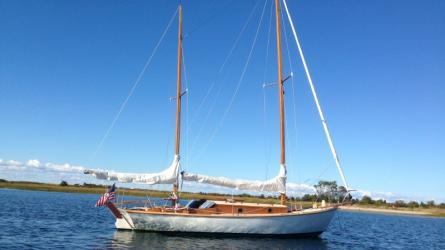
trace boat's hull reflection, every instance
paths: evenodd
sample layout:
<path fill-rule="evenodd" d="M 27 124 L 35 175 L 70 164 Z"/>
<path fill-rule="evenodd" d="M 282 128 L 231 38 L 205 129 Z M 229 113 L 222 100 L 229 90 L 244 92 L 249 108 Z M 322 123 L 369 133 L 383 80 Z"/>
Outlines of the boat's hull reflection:
<path fill-rule="evenodd" d="M 326 245 L 323 239 L 319 238 L 309 238 L 305 239 L 297 238 L 291 238 L 281 239 L 265 237 L 261 238 L 255 237 L 227 237 L 209 236 L 205 235 L 201 236 L 197 235 L 192 236 L 180 235 L 168 235 L 159 233 L 139 231 L 116 230 L 114 234 L 114 238 L 111 244 L 110 248 L 129 249 L 213 249 L 286 249 L 307 249 L 308 247 L 311 249 L 327 249 Z"/>

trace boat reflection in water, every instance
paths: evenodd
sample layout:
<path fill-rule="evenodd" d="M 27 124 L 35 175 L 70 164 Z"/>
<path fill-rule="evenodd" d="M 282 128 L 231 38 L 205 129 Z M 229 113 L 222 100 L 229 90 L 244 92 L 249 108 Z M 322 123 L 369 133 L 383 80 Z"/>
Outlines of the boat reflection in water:
<path fill-rule="evenodd" d="M 189 249 L 209 249 L 214 248 L 218 249 L 222 248 L 227 249 L 300 249 L 306 248 L 315 249 L 327 249 L 325 240 L 318 238 L 301 238 L 303 239 L 290 238 L 286 239 L 249 237 L 231 237 L 195 236 L 191 237 L 182 235 L 168 235 L 157 233 L 138 231 L 116 230 L 113 238 L 109 246 L 106 247 L 121 249 L 176 249 L 180 248 Z"/>

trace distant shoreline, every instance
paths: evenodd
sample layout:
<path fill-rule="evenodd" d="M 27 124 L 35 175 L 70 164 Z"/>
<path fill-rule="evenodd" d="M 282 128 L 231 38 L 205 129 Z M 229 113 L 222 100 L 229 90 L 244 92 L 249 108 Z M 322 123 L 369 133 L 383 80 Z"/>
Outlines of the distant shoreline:
<path fill-rule="evenodd" d="M 80 193 L 95 194 L 102 195 L 105 191 L 106 187 L 104 186 L 91 184 L 83 185 L 70 185 L 62 186 L 58 184 L 18 181 L 0 181 L 0 188 L 18 189 L 23 190 L 40 191 L 57 192 Z M 161 198 L 165 198 L 170 195 L 170 191 L 151 190 L 147 189 L 125 188 L 118 188 L 118 195 L 145 197 L 147 196 Z M 223 200 L 233 197 L 229 195 L 210 193 L 202 193 L 180 192 L 181 198 L 186 200 L 191 199 L 202 199 Z M 254 196 L 233 195 L 234 200 L 241 200 L 245 202 L 262 203 L 266 202 L 278 204 L 280 200 L 273 198 L 262 198 Z M 306 208 L 312 206 L 312 202 L 302 202 Z"/>
<path fill-rule="evenodd" d="M 342 210 L 354 212 L 367 212 L 371 213 L 392 214 L 406 215 L 421 216 L 429 216 L 440 217 L 444 217 L 444 215 L 436 214 L 435 214 L 431 212 L 422 211 L 410 210 L 404 210 L 389 208 L 376 208 L 364 207 L 353 205 L 352 206 L 344 205 L 345 206 L 340 206 L 339 209 Z"/>
<path fill-rule="evenodd" d="M 53 184 L 32 182 L 10 181 L 0 181 L 0 188 L 18 189 L 23 190 L 57 192 L 80 193 L 99 194 L 103 194 L 105 190 L 104 186 L 89 184 L 87 186 L 81 185 L 70 185 L 62 186 L 57 184 Z M 355 212 L 365 212 L 390 214 L 411 215 L 422 216 L 445 217 L 445 209 L 437 208 L 401 208 L 379 207 L 355 204 L 351 205 L 344 205 L 339 207 L 340 210 Z M 143 189 L 137 189 L 119 188 L 119 194 L 123 193 L 127 196 L 137 196 L 144 197 L 146 196 L 162 198 L 168 197 L 169 193 L 168 191 L 151 190 Z M 203 199 L 224 200 L 232 196 L 221 194 L 213 194 L 182 192 L 181 194 L 181 198 L 186 199 Z M 258 203 L 278 203 L 278 199 L 270 198 L 264 198 L 253 196 L 234 195 L 233 198 L 240 201 Z M 301 204 L 304 207 L 311 207 L 314 202 L 306 201 L 297 201 L 292 203 Z"/>

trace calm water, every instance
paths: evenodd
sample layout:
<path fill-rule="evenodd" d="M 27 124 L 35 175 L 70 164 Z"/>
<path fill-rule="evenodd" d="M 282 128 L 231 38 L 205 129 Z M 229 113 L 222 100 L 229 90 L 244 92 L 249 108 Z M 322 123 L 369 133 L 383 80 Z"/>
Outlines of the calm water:
<path fill-rule="evenodd" d="M 338 212 L 327 231 L 321 235 L 319 239 L 284 239 L 262 238 L 228 238 L 188 237 L 168 236 L 151 233 L 118 231 L 113 228 L 114 220 L 106 209 L 93 207 L 99 195 L 42 192 L 0 189 L 0 202 L 2 206 L 0 213 L 0 249 L 151 249 L 300 249 L 445 249 L 445 219 L 405 216 L 343 212 Z"/>

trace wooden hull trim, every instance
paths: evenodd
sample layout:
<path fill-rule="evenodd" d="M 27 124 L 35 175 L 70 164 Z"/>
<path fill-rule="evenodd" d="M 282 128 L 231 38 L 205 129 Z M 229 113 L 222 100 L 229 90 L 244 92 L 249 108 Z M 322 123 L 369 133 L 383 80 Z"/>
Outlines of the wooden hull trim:
<path fill-rule="evenodd" d="M 205 214 L 206 213 L 200 214 L 185 213 L 163 212 L 142 211 L 138 210 L 125 210 L 126 213 L 131 214 L 145 214 L 155 216 L 168 216 L 191 217 L 201 217 L 224 218 L 257 218 L 278 217 L 301 216 L 320 213 L 320 211 L 325 211 L 336 210 L 336 207 L 328 207 L 330 208 L 316 209 L 308 209 L 300 211 L 290 212 L 284 213 L 262 214 L 245 214 L 231 213 L 211 214 L 213 213 Z"/>

